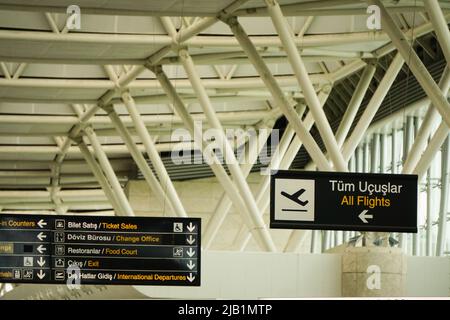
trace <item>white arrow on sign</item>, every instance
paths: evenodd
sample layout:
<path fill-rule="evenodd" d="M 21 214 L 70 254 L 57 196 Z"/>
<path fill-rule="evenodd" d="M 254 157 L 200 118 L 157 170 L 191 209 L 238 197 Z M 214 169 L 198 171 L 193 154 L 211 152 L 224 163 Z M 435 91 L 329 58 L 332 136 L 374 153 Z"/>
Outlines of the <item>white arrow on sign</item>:
<path fill-rule="evenodd" d="M 190 245 L 194 244 L 195 240 L 195 237 L 191 237 L 193 236 L 191 234 L 186 240 L 189 245 Z"/>
<path fill-rule="evenodd" d="M 43 267 L 45 265 L 46 261 L 41 257 L 37 260 L 37 262 L 40 267 Z"/>
<path fill-rule="evenodd" d="M 43 233 L 41 231 L 37 236 L 37 238 L 41 241 L 42 241 L 48 237 Z"/>
<path fill-rule="evenodd" d="M 187 266 L 191 271 L 195 266 L 195 264 L 191 261 L 193 260 L 189 260 L 189 264 L 188 262 Z"/>
<path fill-rule="evenodd" d="M 369 222 L 365 219 L 372 219 L 373 217 L 373 215 L 371 214 L 365 214 L 369 211 L 368 210 L 364 210 L 358 215 L 360 216 L 358 216 L 363 223 L 367 223 Z"/>
<path fill-rule="evenodd" d="M 187 275 L 187 280 L 188 278 L 189 282 L 193 282 L 195 280 L 195 276 L 191 275 L 193 274 L 191 272 L 188 277 Z"/>
<path fill-rule="evenodd" d="M 42 270 L 38 270 L 40 271 L 37 273 L 37 276 L 40 277 L 38 278 L 42 280 L 45 276 L 46 275 Z"/>
<path fill-rule="evenodd" d="M 193 232 L 195 229 L 195 225 L 191 224 L 193 223 L 191 221 L 188 226 L 187 227 L 187 228 L 189 232 Z"/>
<path fill-rule="evenodd" d="M 37 251 L 41 254 L 46 251 L 46 249 L 43 245 L 39 245 L 37 249 Z"/>
<path fill-rule="evenodd" d="M 195 254 L 195 250 L 192 250 L 192 248 L 188 248 L 190 249 L 186 252 L 189 257 L 193 257 Z"/>
<path fill-rule="evenodd" d="M 43 228 L 48 224 L 42 219 L 37 222 L 39 223 L 37 223 L 40 228 Z"/>

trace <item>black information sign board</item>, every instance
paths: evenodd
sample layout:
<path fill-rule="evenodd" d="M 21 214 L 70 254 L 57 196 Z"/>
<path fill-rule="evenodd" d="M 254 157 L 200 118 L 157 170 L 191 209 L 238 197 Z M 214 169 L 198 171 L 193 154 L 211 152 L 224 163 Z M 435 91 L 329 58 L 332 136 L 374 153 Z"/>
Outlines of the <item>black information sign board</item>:
<path fill-rule="evenodd" d="M 418 179 L 417 175 L 345 173 L 328 172 L 286 171 L 280 170 L 271 176 L 270 205 L 270 228 L 369 231 L 417 233 L 417 215 Z"/>
<path fill-rule="evenodd" d="M 64 284 L 145 285 L 200 286 L 200 246 L 201 220 L 197 218 L 121 217 L 28 215 L 18 215 L 0 214 L 0 282 L 21 283 Z"/>

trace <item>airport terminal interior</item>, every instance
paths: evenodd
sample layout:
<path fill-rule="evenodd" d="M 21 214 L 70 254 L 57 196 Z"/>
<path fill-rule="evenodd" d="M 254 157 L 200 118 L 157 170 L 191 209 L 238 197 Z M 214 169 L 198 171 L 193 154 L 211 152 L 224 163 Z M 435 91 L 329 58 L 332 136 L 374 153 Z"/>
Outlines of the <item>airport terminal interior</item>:
<path fill-rule="evenodd" d="M 0 299 L 217 299 L 450 297 L 450 137 L 450 0 L 119 0 L 0 0 Z"/>

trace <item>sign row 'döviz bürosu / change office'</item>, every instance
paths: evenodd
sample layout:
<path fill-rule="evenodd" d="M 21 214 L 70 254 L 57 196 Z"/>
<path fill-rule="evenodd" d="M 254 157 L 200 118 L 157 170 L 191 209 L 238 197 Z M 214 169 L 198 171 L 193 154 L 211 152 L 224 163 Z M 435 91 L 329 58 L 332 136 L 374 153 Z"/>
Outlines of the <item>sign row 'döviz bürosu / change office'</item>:
<path fill-rule="evenodd" d="M 1 214 L 0 219 L 0 282 L 43 283 L 57 284 L 72 283 L 79 278 L 81 284 L 160 285 L 200 286 L 200 245 L 201 223 L 199 218 L 116 217 L 82 216 L 17 215 Z"/>
<path fill-rule="evenodd" d="M 418 179 L 417 175 L 389 174 L 375 174 L 324 172 L 286 171 L 280 170 L 271 176 L 270 207 L 270 228 L 302 229 L 343 230 L 417 233 L 417 202 L 418 192 L 417 187 Z"/>

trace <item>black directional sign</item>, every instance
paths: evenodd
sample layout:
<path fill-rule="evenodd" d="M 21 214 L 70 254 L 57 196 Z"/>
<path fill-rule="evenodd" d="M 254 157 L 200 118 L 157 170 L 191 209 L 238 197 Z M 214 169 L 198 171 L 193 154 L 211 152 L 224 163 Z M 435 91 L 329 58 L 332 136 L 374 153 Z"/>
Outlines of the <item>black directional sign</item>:
<path fill-rule="evenodd" d="M 200 286 L 200 246 L 201 220 L 197 218 L 112 217 L 86 216 L 13 215 L 0 214 L 0 282 L 24 283 L 131 285 L 157 285 Z"/>
<path fill-rule="evenodd" d="M 327 172 L 284 171 L 280 170 L 271 176 L 270 207 L 270 228 L 300 229 L 341 230 L 398 232 L 417 233 L 417 199 L 418 195 L 417 186 L 418 175 L 345 173 Z"/>

